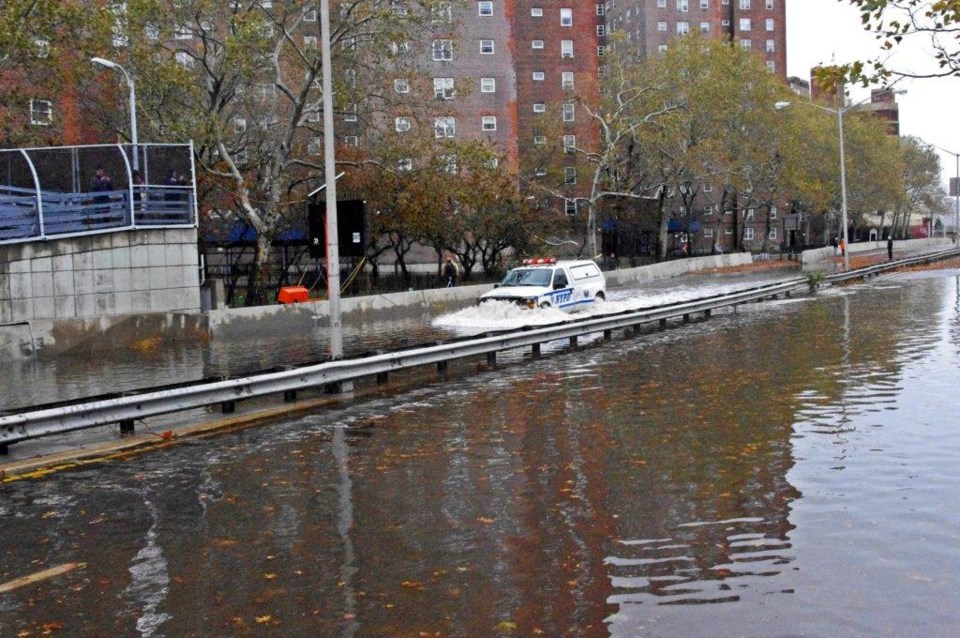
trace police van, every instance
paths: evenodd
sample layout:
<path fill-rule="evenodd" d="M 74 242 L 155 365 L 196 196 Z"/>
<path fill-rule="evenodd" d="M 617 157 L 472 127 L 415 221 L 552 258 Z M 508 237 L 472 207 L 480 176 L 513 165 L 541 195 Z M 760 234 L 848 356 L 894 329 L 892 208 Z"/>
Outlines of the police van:
<path fill-rule="evenodd" d="M 550 258 L 524 260 L 521 266 L 510 270 L 502 281 L 492 290 L 480 296 L 479 303 L 493 300 L 514 302 L 528 308 L 540 308 L 551 307 L 566 311 L 578 310 L 605 299 L 605 279 L 597 263 L 588 260 L 560 261 Z"/>

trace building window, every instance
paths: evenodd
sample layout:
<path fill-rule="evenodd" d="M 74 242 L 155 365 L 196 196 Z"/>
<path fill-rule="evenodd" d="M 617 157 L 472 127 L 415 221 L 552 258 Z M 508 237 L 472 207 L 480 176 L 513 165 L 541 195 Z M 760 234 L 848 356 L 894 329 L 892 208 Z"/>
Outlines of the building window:
<path fill-rule="evenodd" d="M 747 241 L 753 241 L 754 239 L 754 229 L 752 228 L 748 228 L 744 229 L 744 239 Z"/>
<path fill-rule="evenodd" d="M 431 22 L 435 24 L 448 24 L 452 23 L 453 19 L 452 4 L 449 2 L 444 2 L 431 7 Z"/>
<path fill-rule="evenodd" d="M 564 167 L 564 183 L 568 185 L 576 184 L 576 167 Z"/>
<path fill-rule="evenodd" d="M 572 199 L 565 199 L 565 207 L 564 205 L 565 213 L 569 216 L 575 216 L 577 212 L 576 200 Z"/>
<path fill-rule="evenodd" d="M 453 174 L 457 174 L 457 155 L 450 155 L 448 156 L 442 156 L 441 160 L 445 162 L 444 170 L 449 173 Z"/>
<path fill-rule="evenodd" d="M 543 17 L 543 9 L 538 7 L 533 7 L 535 8 L 531 8 L 531 17 Z"/>
<path fill-rule="evenodd" d="M 355 135 L 348 135 L 344 137 L 344 141 L 345 145 L 352 147 L 359 147 L 359 136 Z"/>
<path fill-rule="evenodd" d="M 768 239 L 776 241 L 777 239 L 777 228 L 771 228 L 768 235 Z"/>
<path fill-rule="evenodd" d="M 721 20 L 721 26 L 725 28 L 731 27 L 730 26 L 730 20 L 726 19 L 722 19 L 724 20 Z"/>
<path fill-rule="evenodd" d="M 410 92 L 410 84 L 408 79 L 404 78 L 399 78 L 394 80 L 394 89 L 396 93 L 401 94 L 405 94 Z"/>
<path fill-rule="evenodd" d="M 712 228 L 704 228 L 703 231 L 703 237 L 707 239 L 713 238 L 714 233 Z"/>
<path fill-rule="evenodd" d="M 545 113 L 546 110 L 545 103 L 539 102 L 533 104 L 533 112 L 536 113 Z"/>
<path fill-rule="evenodd" d="M 571 122 L 575 121 L 575 104 L 568 102 L 562 105 L 562 120 L 565 122 Z"/>
<path fill-rule="evenodd" d="M 496 116 L 482 116 L 482 131 L 495 131 L 497 128 Z"/>
<path fill-rule="evenodd" d="M 484 162 L 485 167 L 491 170 L 495 170 L 499 165 L 499 157 L 494 157 L 489 159 Z"/>
<path fill-rule="evenodd" d="M 776 219 L 777 217 L 777 209 L 776 205 L 772 205 L 769 210 L 768 219 Z"/>
<path fill-rule="evenodd" d="M 752 41 L 749 39 L 740 39 L 740 44 L 743 49 L 751 49 L 752 47 Z"/>
<path fill-rule="evenodd" d="M 193 34 L 188 26 L 182 25 L 177 28 L 174 35 L 175 39 L 180 40 L 189 40 L 193 38 Z"/>
<path fill-rule="evenodd" d="M 598 3 L 596 6 L 596 15 L 601 16 L 605 15 L 605 8 L 603 4 Z"/>
<path fill-rule="evenodd" d="M 606 47 L 603 45 L 598 45 L 597 48 L 597 53 L 598 57 L 603 57 L 606 53 Z"/>
<path fill-rule="evenodd" d="M 53 118 L 53 104 L 51 100 L 37 99 L 30 99 L 30 120 L 31 124 L 44 126 L 52 124 Z"/>
<path fill-rule="evenodd" d="M 564 90 L 574 90 L 574 72 L 565 71 L 561 73 L 561 88 Z"/>
<path fill-rule="evenodd" d="M 303 10 L 303 22 L 318 22 L 318 13 L 316 8 L 309 8 L 305 7 Z"/>
<path fill-rule="evenodd" d="M 733 233 L 733 232 L 732 228 L 725 228 L 724 230 L 724 234 L 727 235 L 732 235 Z"/>
<path fill-rule="evenodd" d="M 532 43 L 532 48 L 535 49 L 543 49 L 544 47 L 544 41 L 542 40 L 533 40 Z"/>
<path fill-rule="evenodd" d="M 767 10 L 771 10 L 774 9 L 774 0 L 766 0 L 765 4 Z"/>
<path fill-rule="evenodd" d="M 455 118 L 448 116 L 435 118 L 435 138 L 451 138 L 455 137 Z"/>
<path fill-rule="evenodd" d="M 413 168 L 413 163 L 411 158 L 401 158 L 397 164 L 397 171 L 411 171 Z"/>
<path fill-rule="evenodd" d="M 411 122 L 409 117 L 404 116 L 400 116 L 395 119 L 395 128 L 396 132 L 407 132 L 411 130 Z"/>
<path fill-rule="evenodd" d="M 453 40 L 432 40 L 432 56 L 434 61 L 449 61 L 453 59 Z"/>
<path fill-rule="evenodd" d="M 741 10 L 747 10 L 751 9 L 751 0 L 739 0 L 739 6 Z"/>
<path fill-rule="evenodd" d="M 666 8 L 666 0 L 657 0 L 657 7 L 660 8 Z"/>
<path fill-rule="evenodd" d="M 708 22 L 701 22 L 700 25 L 700 29 L 702 33 L 709 33 L 710 31 L 710 23 Z"/>
<path fill-rule="evenodd" d="M 739 21 L 739 27 L 740 31 L 751 31 L 751 20 L 748 18 L 741 18 Z"/>
<path fill-rule="evenodd" d="M 681 12 L 689 12 L 689 0 L 677 0 L 677 10 Z"/>
<path fill-rule="evenodd" d="M 658 51 L 659 53 L 664 54 L 667 52 L 668 48 L 666 44 L 662 44 L 658 45 Z"/>
<path fill-rule="evenodd" d="M 713 190 L 713 185 L 708 183 L 702 185 L 702 192 L 707 193 L 712 192 Z"/>
<path fill-rule="evenodd" d="M 536 134 L 538 135 L 534 135 L 533 141 L 534 145 L 541 146 L 546 145 L 546 136 L 541 134 Z"/>
<path fill-rule="evenodd" d="M 703 9 L 709 9 L 709 0 L 700 0 L 700 8 Z"/>
<path fill-rule="evenodd" d="M 541 71 L 533 71 L 532 74 L 532 80 L 535 81 L 544 81 L 545 79 L 545 72 Z"/>
<path fill-rule="evenodd" d="M 688 35 L 690 30 L 689 23 L 684 21 L 677 22 L 677 35 L 679 36 Z"/>
<path fill-rule="evenodd" d="M 451 100 L 455 98 L 454 82 L 454 78 L 433 78 L 434 92 L 436 99 Z"/>
<path fill-rule="evenodd" d="M 481 39 L 480 42 L 480 53 L 486 55 L 494 54 L 494 41 L 489 39 Z"/>
<path fill-rule="evenodd" d="M 185 68 L 193 68 L 195 64 L 194 58 L 186 51 L 177 51 L 175 55 L 175 59 L 178 64 Z"/>
<path fill-rule="evenodd" d="M 774 20 L 772 19 L 766 19 L 765 22 L 765 27 L 766 31 L 771 32 L 775 30 Z"/>
<path fill-rule="evenodd" d="M 496 82 L 495 78 L 489 77 L 485 77 L 480 79 L 480 87 L 481 93 L 496 93 Z"/>
<path fill-rule="evenodd" d="M 355 122 L 358 120 L 357 111 L 357 104 L 349 104 L 347 108 L 344 113 L 343 120 L 347 122 Z"/>
<path fill-rule="evenodd" d="M 767 67 L 769 71 L 775 72 L 776 70 L 776 62 L 772 60 L 766 62 Z"/>
<path fill-rule="evenodd" d="M 560 8 L 560 23 L 562 27 L 572 27 L 573 23 L 573 14 L 571 8 Z"/>
<path fill-rule="evenodd" d="M 410 50 L 410 46 L 408 41 L 396 41 L 390 43 L 390 49 L 391 55 L 395 57 L 401 55 L 407 54 Z"/>
<path fill-rule="evenodd" d="M 311 137 L 308 142 L 307 147 L 307 153 L 312 156 L 316 156 L 322 154 L 323 145 L 323 141 L 321 137 Z"/>
<path fill-rule="evenodd" d="M 401 0 L 391 0 L 391 3 L 394 14 L 398 16 L 403 17 L 408 15 L 408 9 L 406 3 Z"/>
<path fill-rule="evenodd" d="M 478 14 L 481 16 L 493 16 L 493 1 L 482 1 L 478 3 Z"/>
<path fill-rule="evenodd" d="M 561 40 L 561 58 L 574 58 L 573 49 L 573 40 Z"/>
<path fill-rule="evenodd" d="M 563 145 L 565 153 L 574 153 L 576 146 L 576 135 L 564 135 L 562 139 L 563 139 Z"/>
<path fill-rule="evenodd" d="M 767 39 L 766 42 L 765 48 L 767 53 L 771 53 L 775 52 L 775 40 L 771 39 Z"/>
<path fill-rule="evenodd" d="M 666 21 L 658 21 L 657 24 L 657 30 L 660 32 L 666 32 L 668 29 L 668 25 Z"/>

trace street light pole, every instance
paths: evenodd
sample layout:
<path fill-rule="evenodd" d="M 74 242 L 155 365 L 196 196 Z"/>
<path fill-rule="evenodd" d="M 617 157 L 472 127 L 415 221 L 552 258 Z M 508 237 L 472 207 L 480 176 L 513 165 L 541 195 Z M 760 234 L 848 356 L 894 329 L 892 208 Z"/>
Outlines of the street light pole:
<path fill-rule="evenodd" d="M 327 177 L 325 193 L 326 209 L 326 235 L 327 285 L 331 327 L 330 350 L 331 358 L 335 360 L 343 358 L 340 292 L 340 273 L 337 219 L 335 150 L 334 143 L 333 100 L 330 33 L 329 0 L 321 0 L 320 5 L 321 33 L 323 126 L 324 148 L 324 172 Z"/>
<path fill-rule="evenodd" d="M 845 150 L 844 141 L 843 118 L 844 109 L 837 109 L 839 136 L 840 169 L 841 187 L 841 213 L 842 235 L 842 254 L 844 265 L 844 270 L 849 270 L 849 246 L 847 216 L 847 194 L 845 164 Z"/>
<path fill-rule="evenodd" d="M 134 170 L 139 170 L 138 153 L 138 139 L 136 109 L 135 85 L 132 78 L 122 66 L 112 61 L 98 57 L 94 57 L 90 61 L 96 65 L 120 71 L 124 77 L 128 88 L 129 98 L 129 108 L 131 132 L 131 142 L 133 149 L 132 165 Z"/>
<path fill-rule="evenodd" d="M 839 140 L 841 194 L 841 238 L 843 245 L 843 261 L 845 270 L 849 270 L 849 241 L 847 220 L 848 216 L 845 159 L 844 131 L 843 124 L 843 114 L 861 105 L 871 98 L 866 98 L 856 103 L 842 108 L 831 108 L 805 100 L 800 103 L 837 115 Z M 792 103 L 788 101 L 781 101 L 774 104 L 775 109 L 781 110 L 789 107 Z M 897 95 L 905 94 L 907 90 L 902 89 L 891 92 Z"/>

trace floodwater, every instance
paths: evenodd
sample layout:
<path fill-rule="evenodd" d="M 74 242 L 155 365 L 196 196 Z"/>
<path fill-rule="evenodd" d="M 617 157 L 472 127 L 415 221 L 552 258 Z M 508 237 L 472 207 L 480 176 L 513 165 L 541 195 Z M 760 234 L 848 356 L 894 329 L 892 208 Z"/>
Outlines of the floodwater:
<path fill-rule="evenodd" d="M 319 323 L 313 330 L 251 340 L 215 339 L 208 344 L 99 353 L 95 357 L 84 351 L 49 359 L 10 361 L 0 376 L 0 411 L 203 379 L 244 376 L 280 366 L 314 363 L 329 357 L 329 328 Z M 396 321 L 345 323 L 343 329 L 343 350 L 347 356 L 373 351 L 403 348 L 450 338 L 518 328 L 527 325 L 543 325 L 566 319 L 568 315 L 554 309 L 526 311 L 510 304 L 485 304 L 483 308 L 471 307 L 451 314 Z M 601 311 L 610 312 L 655 306 L 724 293 L 784 278 L 781 273 L 763 275 L 723 277 L 690 275 L 649 285 L 619 288 L 608 291 L 609 300 Z"/>
<path fill-rule="evenodd" d="M 750 305 L 705 321 L 437 382 L 398 396 L 380 397 L 276 425 L 195 440 L 151 453 L 0 486 L 0 584 L 60 566 L 63 573 L 0 594 L 0 635 L 7 636 L 589 636 L 956 636 L 960 612 L 960 514 L 955 493 L 960 477 L 956 382 L 960 368 L 960 272 L 940 271 L 885 278 L 790 300 Z"/>

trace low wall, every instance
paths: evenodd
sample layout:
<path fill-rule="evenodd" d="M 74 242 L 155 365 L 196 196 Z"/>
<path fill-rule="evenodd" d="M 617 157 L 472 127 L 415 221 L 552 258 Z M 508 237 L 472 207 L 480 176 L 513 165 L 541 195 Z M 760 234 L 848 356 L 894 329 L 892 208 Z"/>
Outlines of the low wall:
<path fill-rule="evenodd" d="M 130 323 L 130 316 L 196 314 L 200 311 L 199 270 L 196 228 L 143 229 L 0 246 L 0 359 L 9 351 L 32 352 L 39 349 L 56 351 L 58 340 L 72 334 L 89 334 L 94 331 L 103 331 L 115 323 Z"/>
<path fill-rule="evenodd" d="M 927 239 L 894 240 L 894 251 L 918 251 L 935 249 L 941 247 L 945 249 L 954 245 L 951 238 L 933 238 Z M 834 259 L 834 250 L 832 246 L 802 251 L 802 264 L 807 265 Z M 860 253 L 887 250 L 887 241 L 862 242 L 856 242 L 849 245 L 848 250 L 850 255 L 855 255 Z"/>
<path fill-rule="evenodd" d="M 492 284 L 421 290 L 362 297 L 342 298 L 341 303 L 342 323 L 402 319 L 455 311 L 474 304 L 481 294 L 493 288 Z M 329 323 L 330 313 L 328 301 L 313 301 L 307 303 L 218 310 L 207 313 L 211 338 L 236 338 L 251 337 L 263 331 L 307 331 L 319 320 Z M 691 258 L 626 269 L 604 272 L 608 287 L 613 287 L 655 281 L 701 270 L 753 263 L 749 252 Z"/>

